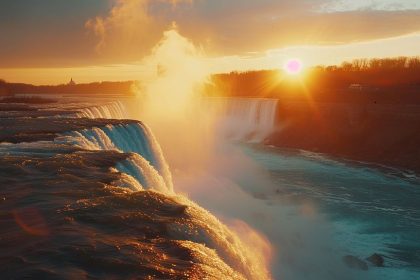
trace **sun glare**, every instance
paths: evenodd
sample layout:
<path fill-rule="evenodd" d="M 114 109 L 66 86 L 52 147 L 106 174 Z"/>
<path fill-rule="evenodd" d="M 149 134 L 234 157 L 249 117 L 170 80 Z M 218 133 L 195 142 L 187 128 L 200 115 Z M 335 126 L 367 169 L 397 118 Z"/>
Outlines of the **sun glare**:
<path fill-rule="evenodd" d="M 286 63 L 285 62 L 284 69 L 288 74 L 293 75 L 297 75 L 301 73 L 303 66 L 302 62 L 298 59 L 289 59 Z"/>

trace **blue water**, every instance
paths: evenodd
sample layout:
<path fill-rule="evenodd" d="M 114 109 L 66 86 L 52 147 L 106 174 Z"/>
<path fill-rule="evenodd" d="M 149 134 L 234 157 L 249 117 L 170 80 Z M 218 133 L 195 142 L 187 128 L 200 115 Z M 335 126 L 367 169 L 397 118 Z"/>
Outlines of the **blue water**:
<path fill-rule="evenodd" d="M 283 150 L 275 148 L 256 146 L 241 146 L 242 151 L 251 158 L 262 168 L 268 172 L 274 187 L 265 191 L 264 196 L 271 204 L 288 202 L 297 205 L 310 202 L 315 207 L 318 214 L 323 216 L 331 226 L 333 242 L 341 246 L 341 254 L 351 254 L 362 259 L 368 257 L 374 253 L 379 253 L 385 257 L 385 268 L 372 268 L 365 274 L 359 274 L 369 279 L 420 279 L 420 180 L 414 176 L 406 177 L 404 173 L 359 163 L 336 160 L 307 152 Z"/>

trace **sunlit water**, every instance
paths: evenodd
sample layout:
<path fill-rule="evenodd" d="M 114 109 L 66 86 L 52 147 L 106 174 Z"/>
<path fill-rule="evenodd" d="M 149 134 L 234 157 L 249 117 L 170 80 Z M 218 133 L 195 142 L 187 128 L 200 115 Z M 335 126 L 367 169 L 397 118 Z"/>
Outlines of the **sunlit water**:
<path fill-rule="evenodd" d="M 286 203 L 300 207 L 308 215 L 320 215 L 331 226 L 330 230 L 334 253 L 337 257 L 349 254 L 363 259 L 375 253 L 379 253 L 385 257 L 385 268 L 370 268 L 369 272 L 362 272 L 354 277 L 361 279 L 420 279 L 420 181 L 415 178 L 405 178 L 379 169 L 356 163 L 342 162 L 306 152 L 290 151 L 258 146 L 241 146 L 241 150 L 253 160 L 262 168 L 267 171 L 275 189 L 265 189 L 262 199 L 273 207 Z M 283 226 L 288 227 L 288 222 L 293 223 L 295 218 L 291 215 L 284 221 Z M 284 212 L 284 207 L 278 210 Z M 307 230 L 312 231 L 309 226 Z"/>

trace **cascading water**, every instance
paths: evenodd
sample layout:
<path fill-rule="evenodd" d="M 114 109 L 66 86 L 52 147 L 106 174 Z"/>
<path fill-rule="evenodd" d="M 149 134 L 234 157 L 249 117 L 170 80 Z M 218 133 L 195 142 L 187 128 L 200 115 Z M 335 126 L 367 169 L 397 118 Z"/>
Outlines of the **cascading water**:
<path fill-rule="evenodd" d="M 28 139 L 45 139 L 51 143 L 38 151 L 36 155 L 29 153 L 0 158 L 4 164 L 0 166 L 0 172 L 8 176 L 0 176 L 0 184 L 4 186 L 1 194 L 8 198 L 0 204 L 0 213 L 12 209 L 11 219 L 3 219 L 0 229 L 0 244 L 4 251 L 1 259 L 0 273 L 6 278 L 29 278 L 34 275 L 38 278 L 93 278 L 226 279 L 271 279 L 267 259 L 257 248 L 244 243 L 237 231 L 232 231 L 210 213 L 184 197 L 174 194 L 171 176 L 159 145 L 148 128 L 141 123 L 130 121 L 115 122 L 104 120 L 91 120 L 99 118 L 126 118 L 120 104 L 94 105 L 84 103 L 79 106 L 54 105 L 60 113 L 68 110 L 67 115 L 56 115 L 57 120 L 50 121 L 50 126 L 40 129 L 36 138 L 31 124 L 41 125 L 28 119 L 23 129 L 19 126 L 16 135 L 8 135 L 14 139 L 21 139 L 18 134 L 22 132 Z M 189 81 L 183 82 L 182 78 L 197 81 L 205 76 L 195 56 L 195 47 L 174 30 L 169 30 L 153 53 L 160 60 L 151 62 L 154 70 L 162 62 L 163 74 L 147 87 L 151 102 L 146 104 L 150 119 L 158 122 L 174 118 L 189 123 L 185 128 L 196 126 L 185 112 L 190 104 L 190 94 L 195 87 Z M 192 136 L 172 121 L 161 127 L 167 134 L 168 148 L 175 150 L 182 162 L 186 161 L 182 150 L 174 143 L 178 138 L 186 150 L 192 150 L 188 139 Z M 205 142 L 194 142 L 202 152 L 208 148 Z M 50 144 L 52 148 L 60 147 L 64 149 L 50 150 Z M 167 99 L 168 91 L 174 95 Z M 36 243 L 28 236 L 37 238 Z"/>
<path fill-rule="evenodd" d="M 148 190 L 154 190 L 159 191 L 165 193 L 172 192 L 172 189 L 168 188 L 167 184 L 163 178 L 154 167 L 150 165 L 148 161 L 139 155 L 137 154 L 133 154 L 124 161 L 117 164 L 116 168 L 121 172 L 128 174 L 134 178 L 140 183 L 141 189 Z"/>
<path fill-rule="evenodd" d="M 209 73 L 204 60 L 200 58 L 200 53 L 190 41 L 178 33 L 175 28 L 164 33 L 164 37 L 153 50 L 151 56 L 146 58 L 144 62 L 155 74 L 148 78 L 146 86 L 138 91 L 138 96 L 142 103 L 133 115 L 136 119 L 144 121 L 152 128 L 164 150 L 166 157 L 175 171 L 176 185 L 177 192 L 187 193 L 189 197 L 194 191 L 208 194 L 206 201 L 213 203 L 219 194 L 224 197 L 224 193 L 215 193 L 209 194 L 202 190 L 208 186 L 205 181 L 196 180 L 193 186 L 179 179 L 185 177 L 201 178 L 202 172 L 209 172 L 209 176 L 213 176 L 210 165 L 220 162 L 216 151 L 219 140 L 223 140 L 214 126 L 223 122 L 216 119 L 226 117 L 227 104 L 212 103 L 199 97 L 197 91 Z M 234 231 L 241 240 L 234 244 L 227 245 L 222 241 L 224 234 L 221 230 L 219 237 L 212 238 L 218 245 L 212 244 L 207 233 L 197 237 L 198 242 L 217 249 L 218 254 L 234 268 L 239 267 L 227 259 L 241 259 L 242 264 L 259 272 L 251 274 L 246 274 L 247 279 L 270 279 L 269 266 L 269 256 L 263 248 L 270 248 L 269 242 L 249 226 Z M 266 131 L 260 129 L 258 123 L 263 123 L 266 116 L 261 106 L 265 106 L 270 102 L 262 102 L 254 106 L 249 107 L 255 109 L 244 127 L 248 127 L 237 138 L 248 138 L 255 141 L 265 138 Z M 230 249 L 240 252 L 248 247 L 252 247 L 252 255 L 244 254 L 228 257 L 225 251 Z M 254 236 L 253 240 L 264 240 L 257 246 L 251 242 L 247 242 L 247 236 Z M 227 212 L 217 216 L 228 221 L 234 216 Z M 178 234 L 187 234 L 191 239 L 191 230 L 182 227 Z M 214 186 L 215 190 L 223 178 L 215 178 Z M 274 120 L 275 106 L 272 106 L 272 120 Z M 232 197 L 231 204 L 240 203 Z M 237 119 L 248 113 L 244 111 Z M 235 131 L 232 120 L 231 131 Z M 231 238 L 227 238 L 228 243 L 232 243 Z M 271 130 L 274 124 L 268 124 Z M 198 200 L 202 205 L 204 201 Z M 160 71 L 156 71 L 156 65 Z"/>
<path fill-rule="evenodd" d="M 251 143 L 259 143 L 264 141 L 276 129 L 276 115 L 278 104 L 278 100 L 274 99 L 252 98 L 210 98 L 205 100 L 206 106 L 210 106 L 210 109 L 213 110 L 217 120 L 217 128 L 222 135 L 228 139 L 234 141 L 243 141 Z"/>
<path fill-rule="evenodd" d="M 129 174 L 136 178 L 144 189 L 153 189 L 173 193 L 172 177 L 168 165 L 165 160 L 159 145 L 148 127 L 141 123 L 136 123 L 121 125 L 110 125 L 100 128 L 96 127 L 91 129 L 87 129 L 66 133 L 62 136 L 55 139 L 55 143 L 67 143 L 77 147 L 89 150 L 115 150 L 124 153 L 136 153 L 125 162 L 118 165 L 117 168 L 121 171 Z"/>
<path fill-rule="evenodd" d="M 81 109 L 77 114 L 76 112 L 76 117 L 81 118 L 86 118 L 97 119 L 95 118 L 104 119 L 126 119 L 127 117 L 123 104 L 119 101 L 114 101 L 101 105 L 89 106 Z"/>
<path fill-rule="evenodd" d="M 269 279 L 270 275 L 263 258 L 259 258 L 252 248 L 240 240 L 237 235 L 210 213 L 189 200 L 173 192 L 171 173 L 161 151 L 160 146 L 147 126 L 137 121 L 94 120 L 85 118 L 77 119 L 62 115 L 56 115 L 51 119 L 26 118 L 17 127 L 12 121 L 4 122 L 11 135 L 0 135 L 11 141 L 0 144 L 0 165 L 2 193 L 6 200 L 0 204 L 0 210 L 13 209 L 12 219 L 5 219 L 0 230 L 0 244 L 4 251 L 0 271 L 6 279 L 13 275 L 23 278 L 35 275 L 39 278 L 74 278 L 110 276 L 145 279 L 151 275 L 164 279 L 262 279 Z M 16 254 L 30 261 L 31 265 L 22 266 L 14 261 Z M 77 108 L 64 105 L 56 110 L 70 115 Z M 39 246 L 32 248 L 32 238 L 39 238 Z M 12 235 L 18 246 L 7 238 Z M 53 238 L 43 238 L 54 233 Z M 119 248 L 109 252 L 108 248 Z"/>

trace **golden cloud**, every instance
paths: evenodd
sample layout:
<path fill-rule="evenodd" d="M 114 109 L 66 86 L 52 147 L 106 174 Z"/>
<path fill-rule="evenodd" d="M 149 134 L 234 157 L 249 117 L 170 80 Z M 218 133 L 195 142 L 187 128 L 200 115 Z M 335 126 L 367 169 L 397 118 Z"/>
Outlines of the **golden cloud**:
<path fill-rule="evenodd" d="M 98 39 L 96 49 L 98 53 L 107 55 L 108 54 L 114 55 L 119 53 L 122 55 L 131 55 L 142 54 L 149 49 L 161 38 L 162 34 L 169 26 L 169 20 L 161 17 L 157 14 L 154 15 L 151 9 L 151 4 L 168 4 L 173 8 L 182 3 L 193 3 L 193 0 L 116 0 L 108 14 L 104 17 L 99 16 L 89 20 L 85 23 L 85 27 L 96 35 Z"/>

